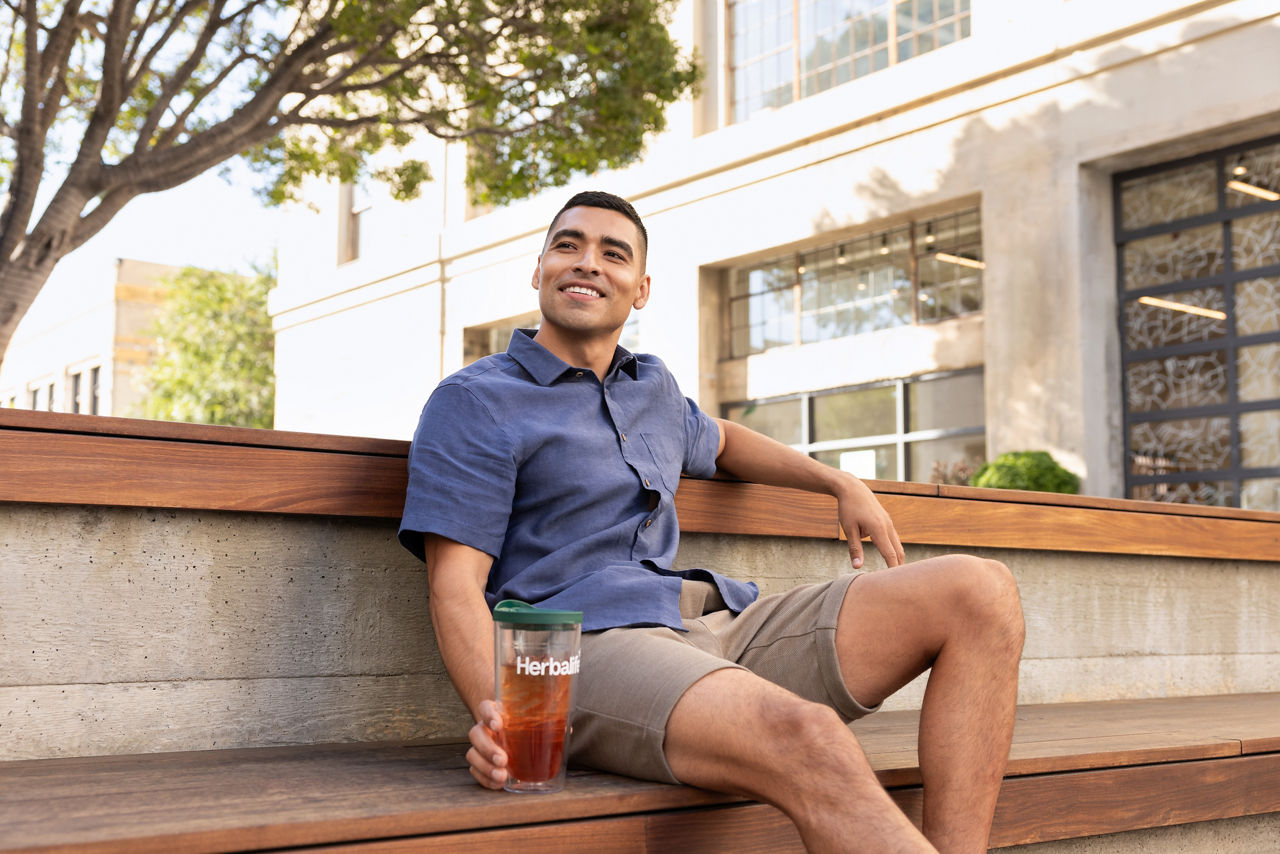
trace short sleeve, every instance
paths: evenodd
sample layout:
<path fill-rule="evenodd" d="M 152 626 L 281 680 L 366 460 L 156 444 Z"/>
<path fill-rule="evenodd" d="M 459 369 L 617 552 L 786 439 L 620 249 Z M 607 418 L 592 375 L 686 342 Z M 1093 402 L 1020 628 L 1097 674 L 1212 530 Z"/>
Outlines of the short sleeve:
<path fill-rule="evenodd" d="M 691 399 L 685 398 L 685 431 L 686 445 L 683 472 L 689 476 L 701 478 L 711 478 L 716 472 L 716 463 L 719 447 L 719 428 L 715 421 L 698 407 Z"/>
<path fill-rule="evenodd" d="M 469 389 L 455 383 L 438 386 L 425 405 L 410 449 L 408 484 L 404 511 L 398 536 L 402 545 L 420 559 L 424 559 L 423 534 L 433 533 L 496 556 L 500 553 L 512 507 L 516 480 L 514 444 L 490 411 Z"/>

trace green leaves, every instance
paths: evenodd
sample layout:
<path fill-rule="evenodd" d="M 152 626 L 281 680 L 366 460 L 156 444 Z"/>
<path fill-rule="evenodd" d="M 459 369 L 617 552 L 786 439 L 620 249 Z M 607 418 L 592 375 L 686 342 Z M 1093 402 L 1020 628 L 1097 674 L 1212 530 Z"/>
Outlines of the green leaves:
<path fill-rule="evenodd" d="M 145 416 L 152 419 L 263 428 L 272 427 L 274 407 L 273 333 L 267 310 L 267 294 L 275 284 L 274 272 L 261 271 L 251 277 L 187 267 L 169 280 L 164 306 L 154 326 L 158 350 L 147 376 L 149 391 L 145 404 Z"/>
<path fill-rule="evenodd" d="M 984 463 L 973 476 L 971 485 L 981 487 L 1015 489 L 1074 494 L 1079 492 L 1080 482 L 1079 477 L 1057 463 L 1048 452 L 1041 451 L 1024 451 L 1002 453 L 993 461 Z"/>

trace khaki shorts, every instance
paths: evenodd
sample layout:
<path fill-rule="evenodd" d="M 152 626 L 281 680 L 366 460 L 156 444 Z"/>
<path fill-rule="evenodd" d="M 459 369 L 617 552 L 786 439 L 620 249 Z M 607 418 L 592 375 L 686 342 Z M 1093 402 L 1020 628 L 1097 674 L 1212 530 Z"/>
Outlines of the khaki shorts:
<path fill-rule="evenodd" d="M 855 573 L 758 599 L 738 616 L 727 610 L 713 583 L 700 581 L 683 581 L 680 606 L 687 633 L 665 628 L 622 628 L 584 634 L 582 641 L 582 670 L 577 679 L 577 698 L 569 751 L 572 764 L 663 782 L 678 782 L 667 764 L 663 748 L 666 723 L 677 701 L 695 682 L 714 671 L 726 668 L 746 669 L 809 700 L 830 706 L 848 722 L 876 710 L 860 705 L 845 688 L 835 648 L 836 617 Z"/>

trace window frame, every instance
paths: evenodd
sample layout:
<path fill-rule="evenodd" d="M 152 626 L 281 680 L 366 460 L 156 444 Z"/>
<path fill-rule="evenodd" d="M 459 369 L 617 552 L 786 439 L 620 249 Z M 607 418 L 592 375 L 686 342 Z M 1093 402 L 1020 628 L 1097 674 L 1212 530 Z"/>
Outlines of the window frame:
<path fill-rule="evenodd" d="M 807 346 L 905 326 L 932 325 L 984 312 L 985 304 L 983 275 L 986 265 L 982 244 L 983 225 L 980 205 L 974 204 L 857 235 L 828 239 L 804 250 L 793 250 L 752 263 L 728 268 L 724 289 L 724 327 L 727 331 L 726 348 L 729 359 L 740 359 L 786 347 Z M 804 296 L 811 264 L 821 264 L 823 255 L 833 252 L 838 264 L 848 264 L 849 269 L 880 271 L 886 267 L 858 266 L 855 249 L 861 246 L 874 247 L 879 244 L 875 254 L 902 261 L 902 267 L 889 267 L 904 274 L 909 291 L 901 308 L 896 285 L 880 295 L 872 284 L 869 295 L 851 300 L 854 312 L 860 307 L 869 310 L 886 303 L 897 322 L 860 328 L 855 313 L 849 332 L 811 338 L 806 335 L 806 320 L 840 304 L 804 306 Z M 961 247 L 975 267 L 977 306 L 942 316 L 923 317 L 921 310 L 924 297 L 935 298 L 935 285 L 921 285 L 920 262 L 925 257 Z M 780 337 L 780 343 L 770 344 L 763 335 L 757 347 L 753 330 L 773 323 L 773 316 L 759 320 L 752 316 L 751 299 L 773 296 L 779 304 L 790 303 L 791 333 Z M 760 270 L 784 270 L 784 262 L 790 262 L 790 282 L 755 291 L 740 279 Z M 934 225 L 955 221 L 958 235 L 961 222 L 968 216 L 974 217 L 976 240 L 948 240 L 932 233 Z M 852 247 L 854 261 L 840 261 Z M 735 312 L 746 318 L 742 324 L 735 321 Z M 739 347 L 745 339 L 745 351 Z"/>
<path fill-rule="evenodd" d="M 1116 250 L 1117 325 L 1120 360 L 1124 493 L 1128 497 L 1173 501 L 1159 488 L 1187 484 L 1225 482 L 1230 490 L 1221 506 L 1240 507 L 1245 480 L 1280 478 L 1280 466 L 1242 466 L 1239 417 L 1250 412 L 1280 409 L 1280 398 L 1240 402 L 1237 372 L 1238 352 L 1243 347 L 1280 342 L 1280 330 L 1244 335 L 1237 333 L 1236 285 L 1261 278 L 1280 277 L 1280 264 L 1235 269 L 1231 223 L 1254 215 L 1280 212 L 1280 200 L 1228 204 L 1227 166 L 1248 151 L 1280 144 L 1279 134 L 1115 174 L 1112 178 L 1113 240 Z M 1159 298 L 1191 290 L 1216 288 L 1222 290 L 1225 312 L 1225 331 L 1222 336 L 1140 349 L 1130 349 L 1126 309 L 1142 298 Z M 1132 441 L 1133 428 L 1138 424 L 1200 419 L 1225 418 L 1228 422 L 1228 463 L 1225 467 L 1140 474 L 1134 474 L 1136 455 Z M 1130 404 L 1130 367 L 1136 363 L 1168 358 L 1209 354 L 1223 352 L 1226 401 L 1132 412 Z M 1222 230 L 1222 260 L 1219 272 L 1127 290 L 1125 247 L 1147 238 L 1178 233 L 1213 225 Z M 1215 197 L 1213 210 L 1128 229 L 1124 228 L 1122 191 L 1124 183 L 1149 176 L 1191 167 L 1207 162 L 1214 166 Z"/>
<path fill-rule="evenodd" d="M 956 370 L 931 372 L 908 377 L 829 389 L 797 392 L 773 397 L 724 403 L 720 408 L 721 417 L 734 421 L 729 412 L 737 407 L 758 406 L 799 400 L 801 442 L 785 444 L 809 456 L 825 452 L 870 449 L 890 445 L 895 446 L 896 470 L 891 480 L 911 481 L 910 445 L 918 443 L 944 439 L 986 435 L 984 406 L 983 425 L 908 430 L 912 420 L 909 386 L 957 377 L 977 375 L 985 380 L 984 365 Z M 814 402 L 824 397 L 860 392 L 879 388 L 895 388 L 895 432 L 818 441 L 814 440 Z"/>

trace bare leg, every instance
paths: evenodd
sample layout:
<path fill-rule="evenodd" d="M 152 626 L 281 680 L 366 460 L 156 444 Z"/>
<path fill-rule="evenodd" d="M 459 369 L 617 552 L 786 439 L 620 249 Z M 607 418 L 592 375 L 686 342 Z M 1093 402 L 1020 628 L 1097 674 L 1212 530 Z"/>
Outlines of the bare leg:
<path fill-rule="evenodd" d="M 931 852 L 935 850 L 895 805 L 878 782 L 853 734 L 830 708 L 809 702 L 744 670 L 729 669 L 713 672 L 693 685 L 678 702 L 667 724 L 665 751 L 669 765 L 679 780 L 710 789 L 741 794 L 776 805 L 794 821 L 808 850 L 817 854 L 828 852 Z"/>
<path fill-rule="evenodd" d="M 1017 585 L 1003 564 L 960 555 L 932 559 L 862 576 L 852 584 L 841 611 L 837 639 L 843 673 L 855 699 L 872 706 L 932 666 L 921 712 L 919 755 L 925 794 L 923 832 L 941 852 L 985 852 L 1014 725 L 1018 667 L 1024 632 Z"/>

